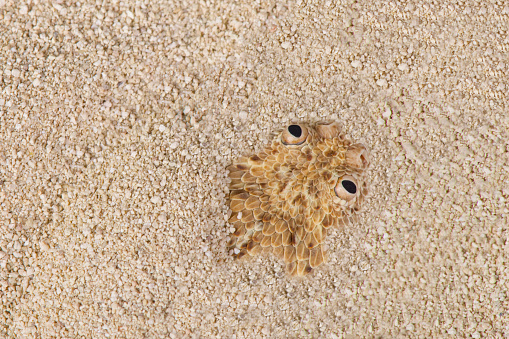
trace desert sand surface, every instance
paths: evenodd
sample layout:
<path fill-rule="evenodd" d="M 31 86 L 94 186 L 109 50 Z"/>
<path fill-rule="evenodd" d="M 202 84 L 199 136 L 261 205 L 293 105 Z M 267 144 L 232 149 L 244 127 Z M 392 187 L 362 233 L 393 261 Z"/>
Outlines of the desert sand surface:
<path fill-rule="evenodd" d="M 508 289 L 509 109 L 509 5 L 503 1 L 198 1 L 42 1 L 0 1 L 0 338 L 500 338 L 509 336 Z M 228 222 L 228 166 L 237 157 L 262 150 L 273 132 L 293 122 L 311 122 L 337 120 L 350 138 L 371 148 L 370 193 L 357 223 L 331 233 L 326 240 L 331 258 L 311 275 L 298 279 L 286 275 L 283 264 L 270 254 L 235 262 L 225 249 L 232 227 Z"/>

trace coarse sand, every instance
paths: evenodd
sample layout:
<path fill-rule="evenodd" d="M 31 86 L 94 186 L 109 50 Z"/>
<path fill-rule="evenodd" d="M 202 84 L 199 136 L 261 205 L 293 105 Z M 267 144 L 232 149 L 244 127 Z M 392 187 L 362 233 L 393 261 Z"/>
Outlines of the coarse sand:
<path fill-rule="evenodd" d="M 0 0 L 0 338 L 500 338 L 509 336 L 508 286 L 509 112 L 509 5 L 503 1 L 249 1 L 184 1 Z M 233 261 L 225 249 L 232 226 L 227 223 L 228 172 L 225 168 L 239 156 L 259 151 L 273 132 L 293 121 L 337 120 L 350 138 L 371 147 L 370 194 L 359 222 L 327 237 L 330 260 L 304 279 L 289 278 L 275 256 L 260 256 L 248 261 Z"/>

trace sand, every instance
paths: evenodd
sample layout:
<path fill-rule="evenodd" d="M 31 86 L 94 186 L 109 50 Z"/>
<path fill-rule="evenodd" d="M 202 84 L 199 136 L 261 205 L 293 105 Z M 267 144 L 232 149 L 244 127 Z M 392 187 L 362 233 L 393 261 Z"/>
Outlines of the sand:
<path fill-rule="evenodd" d="M 489 338 L 509 336 L 508 285 L 509 114 L 508 99 L 509 7 L 500 1 L 411 1 L 407 3 L 362 1 L 269 2 L 265 1 L 27 1 L 0 0 L 0 338 L 435 338 L 442 337 Z M 274 256 L 261 256 L 245 262 L 233 261 L 224 248 L 232 227 L 227 223 L 228 165 L 238 156 L 259 151 L 274 131 L 293 121 L 336 120 L 353 140 L 369 145 L 372 153 L 371 193 L 359 222 L 327 237 L 331 260 L 306 279 L 289 278 Z"/>

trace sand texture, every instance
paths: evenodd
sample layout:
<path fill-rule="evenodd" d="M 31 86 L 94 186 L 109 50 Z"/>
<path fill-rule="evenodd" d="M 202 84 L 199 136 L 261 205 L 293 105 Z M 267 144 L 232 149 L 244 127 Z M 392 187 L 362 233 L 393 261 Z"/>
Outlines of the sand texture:
<path fill-rule="evenodd" d="M 0 0 L 0 338 L 500 338 L 509 336 L 508 288 L 509 110 L 509 5 L 503 1 L 286 1 L 138 1 Z M 234 227 L 228 223 L 228 165 L 241 156 L 259 152 L 277 130 L 293 122 L 336 120 L 349 138 L 367 145 L 371 151 L 370 192 L 357 223 L 328 235 L 329 261 L 301 279 L 287 276 L 283 263 L 271 255 L 259 255 L 247 261 L 234 261 L 225 248 Z"/>

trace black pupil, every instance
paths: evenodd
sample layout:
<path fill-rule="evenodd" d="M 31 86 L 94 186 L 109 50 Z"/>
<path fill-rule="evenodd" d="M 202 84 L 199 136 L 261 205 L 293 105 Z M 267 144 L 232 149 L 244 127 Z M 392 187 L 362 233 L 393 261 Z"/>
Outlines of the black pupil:
<path fill-rule="evenodd" d="M 288 128 L 288 130 L 292 136 L 296 137 L 294 138 L 299 138 L 302 134 L 302 130 L 300 126 L 296 125 L 290 125 Z"/>
<path fill-rule="evenodd" d="M 343 180 L 342 183 L 342 185 L 348 193 L 353 194 L 357 193 L 356 192 L 356 184 L 351 181 L 347 180 Z"/>

